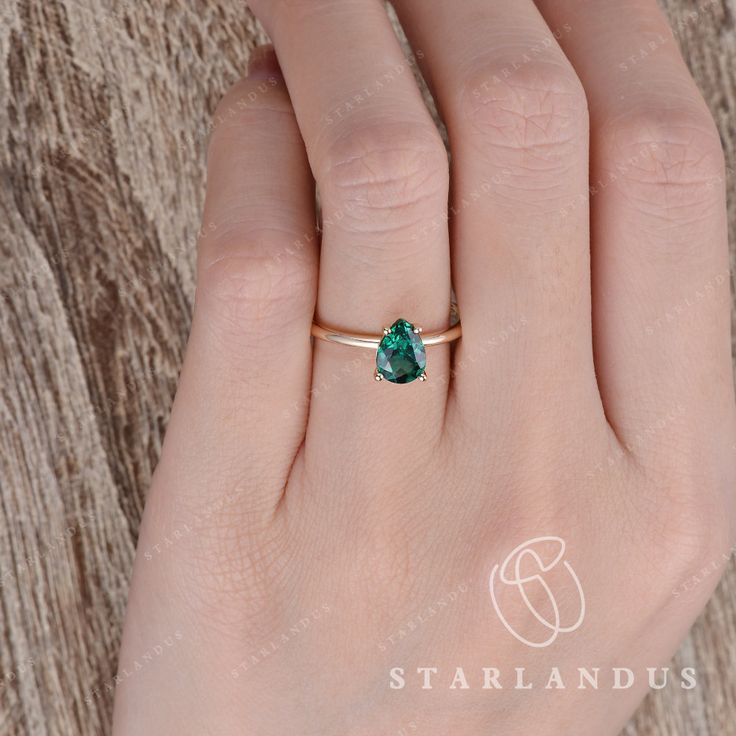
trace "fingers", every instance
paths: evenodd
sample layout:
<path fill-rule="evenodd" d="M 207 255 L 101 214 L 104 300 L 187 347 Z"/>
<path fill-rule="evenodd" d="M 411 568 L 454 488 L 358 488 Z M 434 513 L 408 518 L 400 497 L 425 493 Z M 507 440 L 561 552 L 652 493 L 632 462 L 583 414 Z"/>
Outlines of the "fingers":
<path fill-rule="evenodd" d="M 247 78 L 231 89 L 217 108 L 209 150 L 207 191 L 198 261 L 196 304 L 191 334 L 159 473 L 176 478 L 159 486 L 189 489 L 205 503 L 209 488 L 232 488 L 246 497 L 244 504 L 251 513 L 268 516 L 278 498 L 305 432 L 306 405 L 299 401 L 308 391 L 311 364 L 310 327 L 315 300 L 317 263 L 313 183 L 294 114 L 272 50 L 266 49 L 258 53 Z"/>
<path fill-rule="evenodd" d="M 444 329 L 449 320 L 450 281 L 448 238 L 445 226 L 423 234 L 422 229 L 432 221 L 444 222 L 448 185 L 447 156 L 438 133 L 426 109 L 382 4 L 369 0 L 269 2 L 259 0 L 250 4 L 273 38 L 290 91 L 319 190 L 323 225 L 317 317 L 321 323 L 345 330 L 378 334 L 400 316 L 428 331 Z M 335 442 L 319 442 L 319 449 L 328 454 L 314 459 L 323 468 L 336 456 L 344 458 L 345 447 L 360 444 L 380 453 L 386 449 L 385 419 L 392 408 L 397 419 L 422 428 L 412 436 L 419 446 L 442 429 L 449 349 L 444 346 L 427 348 L 429 382 L 398 386 L 374 383 L 375 355 L 360 349 L 318 342 L 315 346 L 315 368 L 309 432 L 315 427 L 338 434 Z M 307 436 L 306 450 L 316 449 Z"/>
<path fill-rule="evenodd" d="M 643 428 L 662 422 L 692 425 L 693 417 L 709 417 L 721 431 L 733 415 L 729 328 L 729 286 L 723 156 L 714 123 L 680 55 L 674 38 L 655 0 L 577 2 L 573 0 L 541 0 L 537 3 L 552 27 L 570 24 L 571 32 L 561 34 L 561 42 L 586 87 L 591 117 L 591 155 L 594 299 L 594 332 L 597 372 L 608 416 L 621 439 L 636 448 Z"/>
<path fill-rule="evenodd" d="M 480 0 L 448 3 L 437 0 L 399 0 L 394 5 L 414 47 L 423 50 L 424 67 L 448 128 L 452 158 L 453 217 L 452 222 L 453 278 L 463 319 L 463 340 L 457 354 L 456 394 L 461 405 L 480 421 L 504 411 L 502 403 L 513 398 L 517 386 L 535 384 L 542 395 L 567 401 L 579 393 L 598 402 L 592 363 L 587 195 L 588 169 L 588 121 L 583 87 L 531 0 L 493 4 Z M 560 217 L 561 207 L 576 203 L 570 217 Z M 494 347 L 512 333 L 501 351 Z M 558 380 L 575 373 L 577 380 Z"/>

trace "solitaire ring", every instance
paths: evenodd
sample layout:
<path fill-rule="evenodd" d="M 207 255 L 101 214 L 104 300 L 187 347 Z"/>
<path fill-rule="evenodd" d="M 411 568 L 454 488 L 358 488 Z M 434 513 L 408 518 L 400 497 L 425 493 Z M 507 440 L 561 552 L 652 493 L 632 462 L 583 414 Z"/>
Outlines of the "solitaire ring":
<path fill-rule="evenodd" d="M 409 383 L 417 379 L 421 381 L 427 380 L 425 347 L 449 343 L 459 338 L 462 332 L 460 322 L 443 331 L 424 335 L 421 328 L 403 318 L 399 318 L 389 327 L 384 328 L 382 335 L 371 335 L 345 332 L 314 323 L 311 329 L 312 336 L 330 342 L 376 350 L 376 361 L 375 380 L 401 384 Z"/>

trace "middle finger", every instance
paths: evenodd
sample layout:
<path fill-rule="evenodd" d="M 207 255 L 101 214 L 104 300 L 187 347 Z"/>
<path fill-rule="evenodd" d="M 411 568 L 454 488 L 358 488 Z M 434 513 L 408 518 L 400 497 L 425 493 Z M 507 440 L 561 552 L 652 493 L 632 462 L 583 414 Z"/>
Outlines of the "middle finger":
<path fill-rule="evenodd" d="M 603 418 L 593 366 L 588 208 L 588 119 L 584 89 L 549 28 L 531 0 L 496 2 L 476 0 L 448 3 L 443 0 L 395 0 L 396 9 L 412 43 L 424 50 L 424 68 L 447 124 L 452 155 L 453 205 L 453 278 L 463 319 L 463 340 L 457 352 L 455 395 L 465 420 L 485 426 L 496 417 L 516 416 L 518 392 L 532 388 L 545 397 L 547 406 L 563 406 L 583 397 L 599 409 L 597 419 Z M 493 349 L 504 340 L 504 350 Z"/>

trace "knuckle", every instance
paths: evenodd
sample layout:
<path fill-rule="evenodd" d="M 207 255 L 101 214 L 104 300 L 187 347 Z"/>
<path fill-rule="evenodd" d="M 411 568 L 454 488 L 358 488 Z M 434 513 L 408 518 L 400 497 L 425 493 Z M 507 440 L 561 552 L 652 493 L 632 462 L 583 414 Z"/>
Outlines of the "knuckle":
<path fill-rule="evenodd" d="M 206 250 L 200 251 L 197 284 L 197 299 L 215 313 L 215 320 L 219 329 L 245 337 L 251 332 L 260 333 L 271 328 L 274 322 L 283 326 L 303 316 L 305 310 L 311 309 L 314 298 L 315 265 L 299 237 L 278 229 L 259 227 L 226 232 Z"/>
<path fill-rule="evenodd" d="M 718 132 L 713 120 L 705 109 L 682 105 L 679 109 L 641 109 L 628 112 L 605 125 L 602 130 L 605 165 L 619 181 L 619 188 L 633 207 L 646 216 L 654 219 L 661 231 L 661 219 L 665 217 L 675 223 L 699 222 L 713 213 L 720 200 L 719 192 L 725 176 L 725 160 Z"/>
<path fill-rule="evenodd" d="M 729 515 L 723 510 L 733 505 L 728 500 L 733 482 L 725 483 L 715 463 L 696 461 L 694 456 L 689 460 L 681 460 L 679 471 L 657 471 L 657 477 L 649 480 L 650 492 L 645 495 L 647 500 L 641 515 L 644 525 L 644 537 L 648 540 L 649 562 L 656 571 L 668 594 L 686 584 L 690 576 L 706 569 L 713 580 L 717 579 L 716 570 L 723 567 L 723 556 L 727 555 L 733 542 L 733 531 Z"/>
<path fill-rule="evenodd" d="M 321 172 L 320 185 L 325 198 L 333 203 L 331 216 L 342 220 L 348 227 L 374 230 L 381 227 L 393 230 L 413 225 L 437 211 L 438 204 L 446 206 L 449 171 L 447 154 L 438 132 L 431 123 L 407 123 L 388 125 L 367 125 L 333 141 L 328 145 L 318 168 Z"/>
<path fill-rule="evenodd" d="M 714 583 L 723 571 L 723 556 L 728 554 L 730 546 L 725 526 L 716 519 L 706 521 L 703 514 L 695 515 L 689 512 L 687 516 L 682 518 L 669 516 L 652 526 L 652 533 L 659 536 L 659 547 L 652 560 L 666 591 L 669 592 L 685 585 L 689 578 L 701 571 L 707 571 Z"/>
<path fill-rule="evenodd" d="M 477 62 L 467 75 L 462 86 L 463 111 L 467 126 L 467 133 L 479 147 L 497 157 L 500 150 L 517 157 L 519 152 L 534 152 L 538 162 L 546 168 L 553 162 L 563 163 L 571 147 L 580 146 L 580 137 L 587 131 L 588 119 L 586 96 L 580 81 L 569 64 L 563 60 L 535 58 L 522 64 L 497 60 Z"/>

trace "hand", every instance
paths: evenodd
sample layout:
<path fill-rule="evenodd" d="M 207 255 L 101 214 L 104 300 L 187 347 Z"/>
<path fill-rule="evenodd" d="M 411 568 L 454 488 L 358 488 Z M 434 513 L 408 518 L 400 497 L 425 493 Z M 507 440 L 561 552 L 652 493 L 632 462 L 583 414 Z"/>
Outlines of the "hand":
<path fill-rule="evenodd" d="M 654 1 L 519 0 L 512 2 L 401 0 L 395 4 L 415 52 L 405 59 L 381 3 L 364 0 L 254 2 L 252 6 L 274 40 L 284 78 L 269 48 L 258 51 L 248 77 L 227 94 L 215 115 L 191 337 L 160 463 L 148 498 L 127 615 L 116 697 L 115 734 L 336 735 L 352 734 L 615 734 L 648 689 L 647 669 L 666 662 L 707 600 L 716 578 L 685 587 L 692 574 L 728 552 L 733 536 L 736 426 L 730 356 L 724 165 L 716 129 Z M 347 331 L 373 333 L 402 316 L 431 332 L 447 328 L 453 278 L 462 320 L 460 342 L 427 348 L 427 381 L 397 386 L 373 381 L 373 352 L 309 339 L 312 320 Z M 520 560 L 520 576 L 532 576 L 525 603 L 517 587 L 500 584 L 493 606 L 489 574 L 520 544 L 548 535 L 565 541 L 564 559 L 579 579 L 586 610 L 573 579 L 562 562 L 545 572 L 562 543 L 536 541 Z M 416 61 L 428 80 L 448 130 L 452 167 L 411 72 Z M 600 668 L 600 689 L 579 689 L 578 667 Z M 563 631 L 545 647 L 549 632 L 529 607 L 553 621 L 555 599 Z M 612 688 L 613 667 L 631 668 L 636 680 L 628 690 Z M 322 213 L 321 242 L 315 229 L 314 176 Z M 544 689 L 556 667 L 567 689 Z M 518 667 L 532 689 L 516 688 Z"/>

